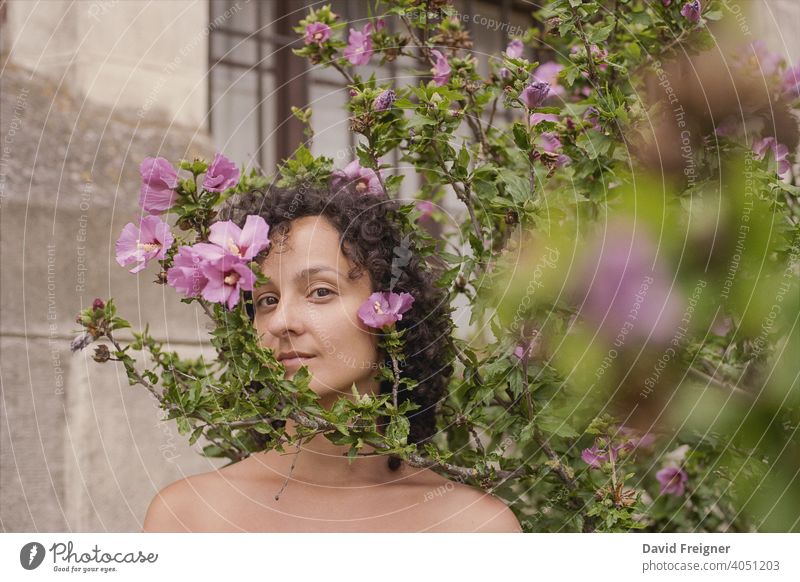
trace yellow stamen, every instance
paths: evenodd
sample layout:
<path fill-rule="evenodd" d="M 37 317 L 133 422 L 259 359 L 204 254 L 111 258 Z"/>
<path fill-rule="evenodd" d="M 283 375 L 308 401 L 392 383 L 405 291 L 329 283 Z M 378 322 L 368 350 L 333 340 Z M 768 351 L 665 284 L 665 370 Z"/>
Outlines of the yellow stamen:
<path fill-rule="evenodd" d="M 224 278 L 224 282 L 226 285 L 230 285 L 232 286 L 236 284 L 240 278 L 239 274 L 235 272 L 231 272 Z"/>
<path fill-rule="evenodd" d="M 158 243 L 142 243 L 137 239 L 137 247 L 145 251 L 145 252 L 149 252 L 160 249 L 161 245 Z"/>
<path fill-rule="evenodd" d="M 229 250 L 234 254 L 240 257 L 242 256 L 239 247 L 234 243 L 232 238 L 228 238 L 228 250 Z"/>
<path fill-rule="evenodd" d="M 375 301 L 374 304 L 374 309 L 377 314 L 384 314 L 384 312 L 382 310 L 381 305 L 379 301 Z"/>

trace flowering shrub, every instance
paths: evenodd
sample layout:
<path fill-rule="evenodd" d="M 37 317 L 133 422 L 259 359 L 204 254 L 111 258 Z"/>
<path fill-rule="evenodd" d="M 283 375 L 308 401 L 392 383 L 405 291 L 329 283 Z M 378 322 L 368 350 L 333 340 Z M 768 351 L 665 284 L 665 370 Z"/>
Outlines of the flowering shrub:
<path fill-rule="evenodd" d="M 294 52 L 316 65 L 336 68 L 347 82 L 350 127 L 357 137 L 356 159 L 340 169 L 302 144 L 274 177 L 242 173 L 225 157 L 180 162 L 182 176 L 162 157 L 142 162 L 141 222 L 126 225 L 117 244 L 117 262 L 135 273 L 154 261 L 161 267 L 158 281 L 201 305 L 216 326 L 212 339 L 219 361 L 181 359 L 143 331 L 123 347 L 113 333 L 130 325 L 118 316 L 112 299 L 97 302 L 78 317 L 84 330 L 72 343 L 76 350 L 102 338 L 94 359 L 122 361 L 131 382 L 147 387 L 193 445 L 202 434 L 209 442 L 203 453 L 236 461 L 255 451 L 297 442 L 272 420 L 293 418 L 301 428 L 298 439 L 320 433 L 357 455 L 364 444 L 486 489 L 507 500 L 527 531 L 797 531 L 800 398 L 798 383 L 798 189 L 792 165 L 799 135 L 792 112 L 800 97 L 800 72 L 756 42 L 736 50 L 741 63 L 728 78 L 713 77 L 722 67 L 702 68 L 701 52 L 713 45 L 709 27 L 725 16 L 721 1 L 626 1 L 611 12 L 596 2 L 553 0 L 533 14 L 542 26 L 510 40 L 503 54 L 488 57 L 489 77 L 481 77 L 463 16 L 446 3 L 394 0 L 381 3 L 385 13 L 358 28 L 349 26 L 326 6 L 310 11 L 296 28 L 304 44 Z M 393 395 L 347 400 L 327 411 L 317 406 L 305 366 L 289 381 L 272 354 L 259 348 L 240 294 L 265 280 L 252 258 L 269 244 L 269 225 L 252 215 L 243 228 L 214 220 L 216 208 L 232 194 L 265 186 L 272 177 L 282 186 L 323 185 L 334 191 L 349 183 L 365 196 L 397 198 L 401 181 L 381 159 L 395 151 L 424 178 L 421 189 L 401 208 L 418 219 L 404 225 L 413 240 L 423 241 L 421 219 L 443 221 L 437 209 L 448 190 L 460 201 L 465 219 L 443 234 L 455 253 L 418 243 L 413 250 L 423 256 L 435 255 L 447 265 L 437 283 L 453 301 L 464 294 L 481 333 L 472 339 L 454 338 L 459 367 L 440 411 L 440 434 L 423 448 L 407 442 L 409 403 L 397 405 L 397 387 L 414 382 L 402 376 L 403 333 L 394 327 L 415 299 L 408 294 L 379 290 L 358 311 L 364 324 L 379 329 L 394 366 L 379 373 L 394 383 Z M 364 78 L 362 67 L 402 59 L 426 77 L 404 85 Z M 137 372 L 132 350 L 148 350 L 159 369 Z M 391 420 L 385 435 L 374 429 L 380 415 Z M 695 69 L 703 91 L 686 78 Z M 738 91 L 713 91 L 727 81 Z M 159 216 L 175 216 L 176 231 Z M 777 126 L 765 113 L 790 121 Z"/>

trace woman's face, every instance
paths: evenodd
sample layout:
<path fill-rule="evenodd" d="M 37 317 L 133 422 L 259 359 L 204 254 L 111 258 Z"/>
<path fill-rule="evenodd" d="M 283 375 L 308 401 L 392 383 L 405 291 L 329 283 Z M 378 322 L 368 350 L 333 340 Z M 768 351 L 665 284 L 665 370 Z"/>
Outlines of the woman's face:
<path fill-rule="evenodd" d="M 369 275 L 366 271 L 356 280 L 349 279 L 347 274 L 354 265 L 342 252 L 339 245 L 340 234 L 327 218 L 320 216 L 309 216 L 293 220 L 287 237 L 276 237 L 262 266 L 263 273 L 271 279 L 268 283 L 254 289 L 255 326 L 263 347 L 272 349 L 276 358 L 292 350 L 310 356 L 283 360 L 288 379 L 305 363 L 313 376 L 310 386 L 320 396 L 335 396 L 337 392 L 351 395 L 351 387 L 354 382 L 361 394 L 377 393 L 380 385 L 374 378 L 378 371 L 378 337 L 358 317 L 357 310 L 373 291 Z"/>

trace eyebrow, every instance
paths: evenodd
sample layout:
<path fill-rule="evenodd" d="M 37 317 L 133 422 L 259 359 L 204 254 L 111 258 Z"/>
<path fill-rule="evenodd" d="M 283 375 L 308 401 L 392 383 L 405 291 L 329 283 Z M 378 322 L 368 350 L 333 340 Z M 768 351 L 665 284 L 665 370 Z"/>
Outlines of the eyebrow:
<path fill-rule="evenodd" d="M 294 277 L 294 281 L 301 281 L 310 277 L 311 276 L 321 272 L 331 272 L 335 273 L 344 279 L 344 275 L 337 270 L 331 267 L 323 265 L 315 265 L 302 270 L 296 273 Z M 266 284 L 273 283 L 271 281 Z"/>

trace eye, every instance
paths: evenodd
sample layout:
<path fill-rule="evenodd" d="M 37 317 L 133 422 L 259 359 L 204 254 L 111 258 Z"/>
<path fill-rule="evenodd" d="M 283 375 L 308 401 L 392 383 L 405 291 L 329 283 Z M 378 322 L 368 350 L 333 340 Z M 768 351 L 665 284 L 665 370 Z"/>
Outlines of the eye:
<path fill-rule="evenodd" d="M 272 299 L 277 299 L 276 297 L 269 295 L 262 295 L 256 302 L 255 306 L 258 308 L 259 307 L 266 307 L 273 304 L 264 303 L 265 300 Z"/>
<path fill-rule="evenodd" d="M 312 291 L 312 294 L 317 292 L 320 291 L 324 291 L 328 293 L 326 294 L 321 296 L 317 296 L 318 298 L 327 297 L 329 293 L 330 294 L 333 294 L 333 291 L 327 288 L 321 287 L 322 288 L 317 288 Z"/>

